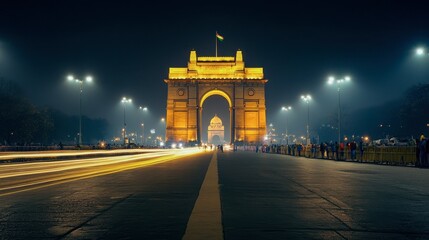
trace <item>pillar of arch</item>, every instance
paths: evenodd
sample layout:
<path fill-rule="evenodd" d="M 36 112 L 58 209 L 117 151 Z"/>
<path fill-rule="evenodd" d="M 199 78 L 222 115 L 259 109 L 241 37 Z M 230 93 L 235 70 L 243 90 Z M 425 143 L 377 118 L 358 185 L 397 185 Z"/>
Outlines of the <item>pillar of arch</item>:
<path fill-rule="evenodd" d="M 265 85 L 268 80 L 264 78 L 263 68 L 245 68 L 241 51 L 237 50 L 235 57 L 197 57 L 196 51 L 191 51 L 187 68 L 170 68 L 168 78 L 164 80 L 168 86 L 166 125 L 166 142 L 173 142 L 194 143 L 201 144 L 203 102 L 211 96 L 216 95 L 224 97 L 227 101 L 229 105 L 231 134 L 231 143 L 242 142 L 240 143 L 256 144 L 261 143 L 266 133 Z"/>

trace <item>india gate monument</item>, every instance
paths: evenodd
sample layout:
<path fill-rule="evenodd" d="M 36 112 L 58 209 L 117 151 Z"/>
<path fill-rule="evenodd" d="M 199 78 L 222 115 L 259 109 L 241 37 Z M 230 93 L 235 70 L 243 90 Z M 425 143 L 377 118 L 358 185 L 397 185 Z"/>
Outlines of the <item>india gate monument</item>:
<path fill-rule="evenodd" d="M 166 142 L 181 142 L 187 144 L 201 144 L 202 138 L 202 114 L 204 101 L 211 96 L 216 95 L 224 97 L 228 101 L 230 116 L 230 135 L 231 143 L 259 144 L 263 142 L 266 130 L 265 84 L 269 81 L 264 78 L 263 68 L 253 68 L 245 67 L 242 50 L 238 50 L 234 56 L 197 56 L 197 51 L 191 50 L 187 67 L 173 67 L 169 68 L 168 78 L 164 80 L 168 87 L 166 114 Z"/>

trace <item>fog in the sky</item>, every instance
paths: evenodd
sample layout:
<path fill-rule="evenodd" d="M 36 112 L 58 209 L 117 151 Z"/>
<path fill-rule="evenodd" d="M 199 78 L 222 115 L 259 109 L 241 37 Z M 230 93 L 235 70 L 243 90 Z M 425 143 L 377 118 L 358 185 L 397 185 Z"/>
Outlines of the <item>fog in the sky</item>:
<path fill-rule="evenodd" d="M 280 111 L 282 106 L 290 105 L 294 108 L 288 115 L 289 131 L 301 135 L 305 134 L 307 115 L 306 105 L 299 99 L 302 94 L 312 94 L 313 100 L 310 104 L 310 125 L 317 126 L 329 121 L 337 112 L 337 89 L 326 84 L 327 77 L 332 74 L 338 77 L 350 75 L 353 81 L 343 87 L 341 99 L 344 112 L 352 114 L 355 110 L 380 105 L 400 97 L 407 88 L 419 83 L 427 83 L 429 78 L 429 58 L 417 58 L 413 52 L 416 46 L 429 46 L 428 10 L 418 2 L 393 3 L 388 1 L 349 3 L 333 3 L 316 1 L 312 3 L 264 4 L 256 6 L 245 4 L 216 4 L 204 7 L 189 4 L 157 5 L 139 5 L 135 3 L 86 3 L 84 8 L 78 2 L 64 1 L 60 3 L 6 3 L 5 11 L 0 15 L 0 77 L 19 82 L 32 102 L 39 106 L 49 106 L 71 114 L 79 114 L 79 87 L 66 81 L 66 76 L 71 73 L 80 78 L 90 73 L 94 78 L 93 83 L 84 85 L 83 100 L 83 111 L 88 117 L 108 119 L 111 127 L 109 135 L 119 135 L 123 124 L 123 106 L 120 101 L 125 96 L 133 99 L 133 106 L 127 106 L 127 125 L 130 131 L 140 131 L 139 123 L 144 122 L 148 129 L 163 129 L 159 119 L 165 116 L 167 86 L 163 80 L 168 77 L 168 67 L 186 67 L 190 50 L 195 49 L 198 56 L 213 56 L 215 52 L 215 32 L 219 31 L 226 39 L 219 44 L 219 56 L 234 56 L 237 50 L 242 49 L 246 67 L 263 67 L 267 79 L 266 90 L 267 124 L 273 123 L 280 132 L 284 132 L 284 113 Z M 207 104 L 211 110 L 204 113 L 205 129 L 209 118 L 217 109 L 208 99 Z M 143 113 L 137 109 L 144 104 L 150 111 Z M 221 119 L 229 126 L 229 116 L 225 115 Z M 220 112 L 228 108 L 221 104 Z"/>

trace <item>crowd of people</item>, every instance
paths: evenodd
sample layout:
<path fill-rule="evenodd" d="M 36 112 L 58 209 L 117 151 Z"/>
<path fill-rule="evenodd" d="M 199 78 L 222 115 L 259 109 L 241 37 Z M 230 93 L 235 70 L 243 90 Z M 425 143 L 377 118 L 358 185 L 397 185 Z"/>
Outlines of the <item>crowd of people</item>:
<path fill-rule="evenodd" d="M 331 141 L 318 144 L 312 144 L 306 145 L 299 143 L 295 143 L 287 145 L 266 145 L 252 146 L 251 149 L 248 148 L 244 150 L 252 150 L 257 152 L 283 154 L 294 156 L 303 156 L 311 158 L 342 160 L 363 161 L 364 153 L 367 145 L 361 140 L 359 141 L 342 142 L 340 143 Z M 416 140 L 416 152 L 415 166 L 422 168 L 429 168 L 429 138 L 422 134 L 419 139 Z"/>
<path fill-rule="evenodd" d="M 345 142 L 347 143 L 342 142 L 340 143 L 331 141 L 329 142 L 323 142 L 319 144 L 312 144 L 306 145 L 298 143 L 291 144 L 287 145 L 266 145 L 256 146 L 255 150 L 256 152 L 271 153 L 283 154 L 295 156 L 304 156 L 312 158 L 328 159 L 339 160 L 345 160 L 346 156 L 350 156 L 350 160 L 357 160 L 362 161 L 362 157 L 364 152 L 364 143 L 361 141 L 357 142 L 355 141 Z M 359 153 L 359 159 L 357 159 L 357 153 Z"/>

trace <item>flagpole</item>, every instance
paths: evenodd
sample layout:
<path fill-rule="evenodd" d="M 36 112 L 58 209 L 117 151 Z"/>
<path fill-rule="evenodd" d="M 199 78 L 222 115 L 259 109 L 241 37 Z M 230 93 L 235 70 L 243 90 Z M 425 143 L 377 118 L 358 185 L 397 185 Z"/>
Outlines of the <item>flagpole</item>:
<path fill-rule="evenodd" d="M 218 48 L 217 47 L 218 38 L 217 40 L 217 31 L 215 36 L 216 46 L 216 58 L 217 56 L 218 49 L 217 51 Z"/>

